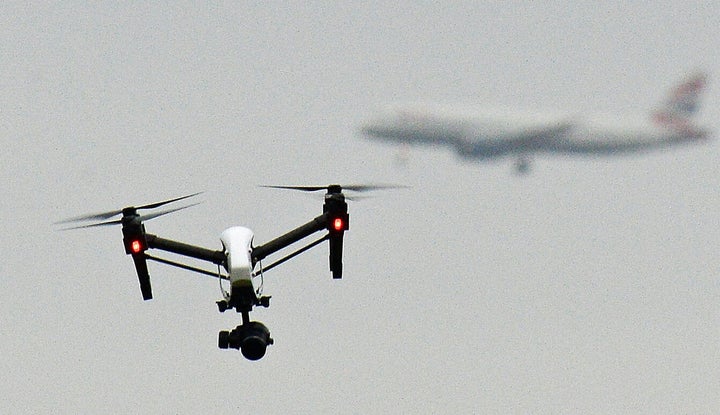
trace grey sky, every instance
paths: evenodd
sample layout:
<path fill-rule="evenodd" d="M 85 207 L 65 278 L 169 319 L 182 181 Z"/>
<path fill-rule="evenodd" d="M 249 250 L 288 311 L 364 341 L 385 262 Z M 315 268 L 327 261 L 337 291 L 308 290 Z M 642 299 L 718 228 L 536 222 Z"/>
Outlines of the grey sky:
<path fill-rule="evenodd" d="M 0 6 L 0 86 L 0 155 L 3 184 L 0 313 L 5 331 L 0 341 L 0 368 L 7 378 L 0 387 L 2 413 L 196 413 L 265 411 L 272 413 L 708 413 L 716 411 L 720 386 L 718 247 L 718 143 L 637 156 L 610 158 L 538 157 L 528 178 L 515 177 L 511 162 L 464 163 L 446 151 L 413 150 L 405 167 L 394 165 L 397 149 L 358 137 L 356 126 L 387 102 L 420 99 L 455 100 L 584 111 L 649 112 L 679 78 L 697 68 L 708 71 L 711 81 L 699 119 L 720 132 L 717 77 L 720 67 L 720 6 L 715 2 L 660 2 L 647 4 L 559 2 L 312 4 L 218 3 L 211 5 L 76 5 L 14 2 Z M 329 183 L 390 182 L 414 187 L 350 204 L 351 230 L 346 236 L 345 279 L 332 281 L 323 246 L 267 274 L 266 293 L 273 296 L 271 308 L 252 313 L 269 327 L 276 342 L 260 362 L 248 362 L 238 353 L 216 349 L 217 332 L 240 324 L 239 315 L 216 312 L 217 282 L 184 271 L 150 264 L 155 300 L 142 302 L 131 260 L 123 255 L 119 228 L 57 233 L 51 222 L 78 214 L 154 201 L 203 190 L 202 205 L 147 223 L 153 233 L 210 247 L 219 247 L 219 234 L 230 225 L 247 225 L 261 243 L 319 214 L 322 202 L 299 194 L 255 187 L 259 184 Z"/>

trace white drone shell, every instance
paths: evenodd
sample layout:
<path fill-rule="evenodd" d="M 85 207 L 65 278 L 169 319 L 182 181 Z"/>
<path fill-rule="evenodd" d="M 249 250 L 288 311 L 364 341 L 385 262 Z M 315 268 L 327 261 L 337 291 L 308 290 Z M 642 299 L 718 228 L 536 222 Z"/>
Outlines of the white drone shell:
<path fill-rule="evenodd" d="M 227 269 L 231 285 L 235 288 L 252 286 L 253 282 L 252 276 L 253 272 L 253 266 L 251 254 L 254 235 L 253 231 L 245 227 L 236 226 L 226 229 L 220 236 L 227 258 Z"/>

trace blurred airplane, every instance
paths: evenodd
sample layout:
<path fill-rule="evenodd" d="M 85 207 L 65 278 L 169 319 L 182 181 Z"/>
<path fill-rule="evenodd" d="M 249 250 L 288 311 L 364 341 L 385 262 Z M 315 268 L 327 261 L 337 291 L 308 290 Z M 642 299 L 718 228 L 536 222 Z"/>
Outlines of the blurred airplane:
<path fill-rule="evenodd" d="M 530 166 L 530 157 L 532 153 L 597 154 L 611 155 L 666 147 L 677 144 L 704 141 L 709 132 L 695 124 L 693 117 L 699 108 L 699 98 L 706 84 L 706 76 L 702 73 L 696 73 L 685 79 L 672 90 L 662 105 L 648 116 L 635 118 L 618 115 L 576 115 L 569 113 L 544 113 L 533 111 L 510 111 L 502 109 L 419 104 L 394 107 L 382 117 L 363 126 L 363 133 L 372 138 L 409 145 L 425 145 L 446 146 L 455 150 L 459 156 L 468 159 L 491 159 L 509 156 L 517 157 L 516 169 L 520 173 L 528 173 Z"/>

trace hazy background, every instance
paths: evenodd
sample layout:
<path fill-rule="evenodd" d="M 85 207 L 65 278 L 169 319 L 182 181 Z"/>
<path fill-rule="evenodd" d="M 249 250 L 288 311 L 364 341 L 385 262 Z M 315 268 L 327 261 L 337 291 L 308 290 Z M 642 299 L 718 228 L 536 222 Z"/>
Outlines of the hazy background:
<path fill-rule="evenodd" d="M 719 156 L 716 143 L 636 156 L 612 158 L 537 157 L 529 177 L 513 175 L 512 162 L 464 163 L 446 151 L 412 150 L 404 167 L 395 163 L 399 149 L 360 138 L 356 127 L 387 102 L 426 99 L 607 112 L 649 112 L 678 80 L 695 69 L 707 70 L 711 80 L 699 121 L 720 132 L 717 78 L 720 67 L 719 3 L 670 1 L 627 7 L 624 2 L 568 2 L 406 3 L 303 2 L 275 5 L 259 2 L 115 6 L 7 2 L 0 6 L 0 70 L 1 274 L 0 412 L 7 413 L 607 413 L 714 413 L 720 396 L 718 214 Z M 345 279 L 332 281 L 324 246 L 266 274 L 266 293 L 273 296 L 271 307 L 251 314 L 269 327 L 276 341 L 262 361 L 249 362 L 238 352 L 217 349 L 217 331 L 234 328 L 242 319 L 235 313 L 219 314 L 214 303 L 220 296 L 216 280 L 151 263 L 155 300 L 143 303 L 131 259 L 123 254 L 120 228 L 59 232 L 52 223 L 63 218 L 204 191 L 202 205 L 147 223 L 149 233 L 218 249 L 220 232 L 231 225 L 249 225 L 260 244 L 320 214 L 322 198 L 255 187 L 259 184 L 323 184 L 330 183 L 401 183 L 413 187 L 350 204 L 351 228 L 345 239 Z"/>

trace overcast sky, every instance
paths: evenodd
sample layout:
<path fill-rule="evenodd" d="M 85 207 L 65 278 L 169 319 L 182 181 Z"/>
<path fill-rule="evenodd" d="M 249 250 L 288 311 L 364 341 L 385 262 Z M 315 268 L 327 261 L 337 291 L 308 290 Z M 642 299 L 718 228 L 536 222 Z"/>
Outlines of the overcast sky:
<path fill-rule="evenodd" d="M 714 413 L 720 396 L 720 314 L 718 189 L 720 173 L 717 143 L 617 158 L 538 156 L 528 177 L 513 175 L 513 160 L 470 164 L 441 149 L 412 149 L 404 165 L 397 165 L 398 148 L 361 138 L 356 127 L 389 102 L 424 99 L 591 112 L 650 113 L 677 81 L 692 70 L 705 70 L 711 80 L 698 121 L 719 132 L 720 6 L 717 2 L 666 1 L 626 6 L 624 2 L 571 2 L 307 3 L 273 5 L 262 2 L 152 5 L 5 3 L 0 7 L 0 123 L 2 190 L 0 314 L 2 318 L 0 413 L 537 413 Z M 204 191 L 200 206 L 147 223 L 148 232 L 219 250 L 219 234 L 232 224 L 252 227 L 257 243 L 265 242 L 321 213 L 321 198 L 256 187 L 262 184 L 324 184 L 329 183 L 400 183 L 413 187 L 350 204 L 351 225 L 345 239 L 344 280 L 332 281 L 324 245 L 266 274 L 265 286 L 272 307 L 251 313 L 270 328 L 275 341 L 262 361 L 248 362 L 237 351 L 217 349 L 217 333 L 240 324 L 237 313 L 219 314 L 214 303 L 220 296 L 217 281 L 181 270 L 150 263 L 155 300 L 143 303 L 131 259 L 123 254 L 120 228 L 60 232 L 51 224 L 63 218 Z"/>

